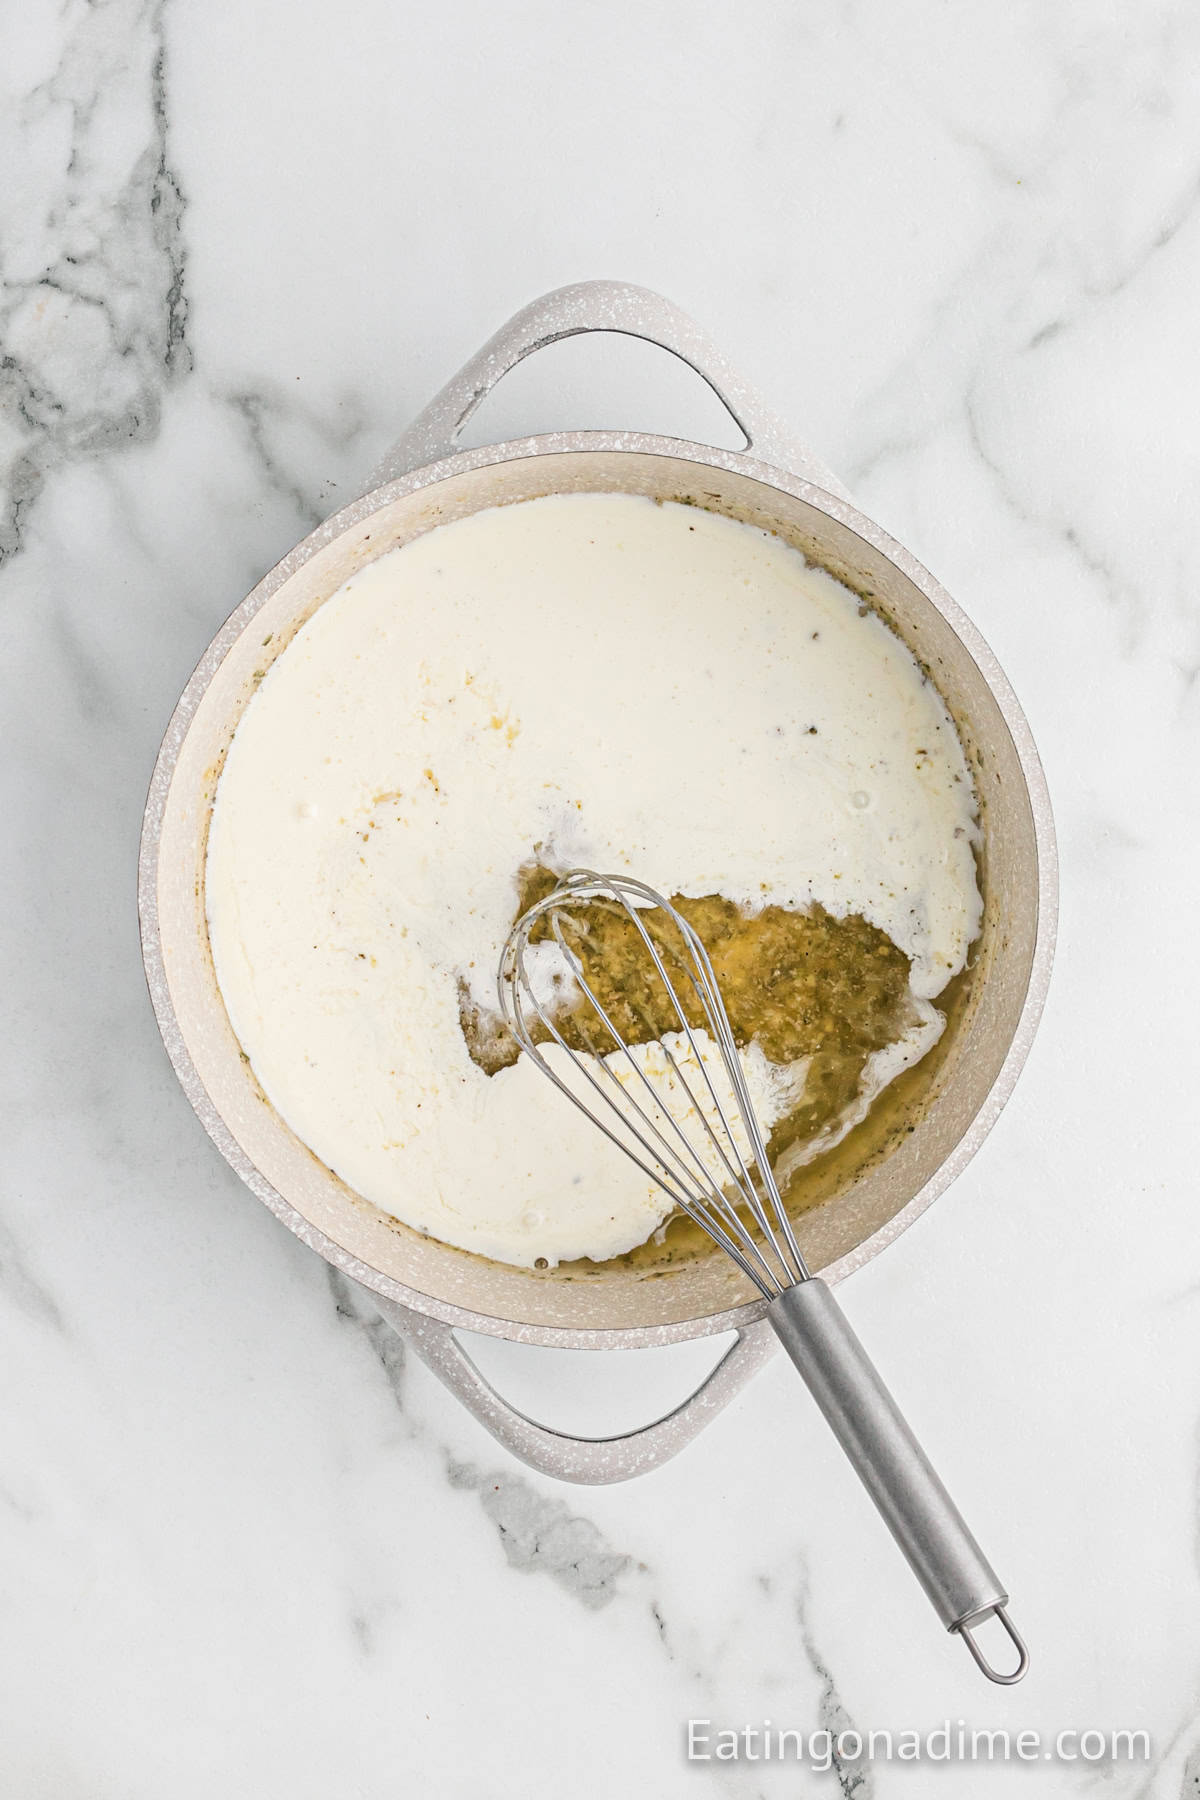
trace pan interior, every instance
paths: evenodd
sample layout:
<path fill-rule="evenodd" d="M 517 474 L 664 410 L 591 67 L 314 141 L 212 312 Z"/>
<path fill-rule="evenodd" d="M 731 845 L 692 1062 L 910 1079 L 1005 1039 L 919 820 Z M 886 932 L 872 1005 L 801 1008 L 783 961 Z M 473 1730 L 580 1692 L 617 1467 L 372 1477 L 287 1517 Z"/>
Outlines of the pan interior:
<path fill-rule="evenodd" d="M 505 1334 L 642 1331 L 716 1321 L 752 1298 L 744 1277 L 685 1220 L 672 1225 L 664 1241 L 603 1264 L 575 1263 L 542 1272 L 498 1264 L 421 1236 L 352 1193 L 296 1138 L 265 1099 L 231 1030 L 213 971 L 203 902 L 207 827 L 222 762 L 238 720 L 266 669 L 308 617 L 362 565 L 434 527 L 487 507 L 562 492 L 628 492 L 698 505 L 777 533 L 871 604 L 909 646 L 948 704 L 974 773 L 985 835 L 979 868 L 985 911 L 970 970 L 955 994 L 931 1079 L 904 1086 L 830 1157 L 807 1187 L 797 1231 L 810 1266 L 821 1270 L 888 1238 L 899 1215 L 930 1187 L 987 1099 L 1019 1026 L 1037 945 L 1038 844 L 1022 763 L 995 692 L 943 612 L 898 562 L 817 505 L 748 473 L 672 455 L 606 449 L 537 454 L 466 468 L 437 482 L 363 501 L 306 541 L 239 607 L 202 662 L 181 707 L 177 754 L 162 804 L 155 891 L 168 1040 L 188 1092 L 217 1143 L 252 1187 L 294 1231 L 382 1293 Z"/>

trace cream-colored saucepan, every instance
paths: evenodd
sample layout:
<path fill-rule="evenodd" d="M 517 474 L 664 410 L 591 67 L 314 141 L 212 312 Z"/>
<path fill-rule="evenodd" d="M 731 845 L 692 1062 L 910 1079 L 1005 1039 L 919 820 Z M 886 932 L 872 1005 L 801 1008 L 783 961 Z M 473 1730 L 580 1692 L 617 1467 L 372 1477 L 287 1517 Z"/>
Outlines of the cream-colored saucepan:
<path fill-rule="evenodd" d="M 358 1198 L 302 1145 L 264 1098 L 231 1030 L 213 972 L 204 909 L 204 865 L 211 804 L 225 751 L 264 668 L 324 600 L 363 564 L 437 526 L 487 507 L 555 492 L 616 491 L 689 501 L 775 531 L 876 605 L 928 669 L 954 716 L 975 771 L 984 818 L 984 919 L 970 995 L 916 1128 L 798 1224 L 808 1263 L 834 1282 L 875 1256 L 920 1214 L 972 1157 L 1010 1094 L 1034 1032 L 1050 971 L 1056 906 L 1054 835 L 1045 784 L 1027 724 L 995 658 L 953 601 L 907 552 L 852 506 L 838 482 L 791 439 L 700 331 L 664 299 L 640 288 L 598 281 L 558 290 L 522 310 L 449 384 L 387 456 L 366 493 L 315 530 L 255 588 L 211 643 L 182 695 L 163 740 L 146 807 L 140 862 L 140 909 L 146 974 L 165 1045 L 189 1099 L 218 1148 L 254 1193 L 309 1246 L 372 1293 L 383 1315 L 487 1427 L 519 1458 L 558 1478 L 586 1482 L 618 1481 L 657 1465 L 689 1441 L 773 1351 L 775 1338 L 733 1264 L 715 1249 L 654 1267 L 653 1259 L 537 1272 L 499 1265 L 419 1235 Z M 505 373 L 540 347 L 576 333 L 623 332 L 669 349 L 708 381 L 745 433 L 745 454 L 655 435 L 572 431 L 456 452 L 456 435 L 482 398 Z M 455 1326 L 539 1345 L 629 1349 L 737 1330 L 734 1344 L 697 1392 L 668 1417 L 626 1436 L 580 1440 L 522 1418 L 483 1378 L 454 1335 Z"/>

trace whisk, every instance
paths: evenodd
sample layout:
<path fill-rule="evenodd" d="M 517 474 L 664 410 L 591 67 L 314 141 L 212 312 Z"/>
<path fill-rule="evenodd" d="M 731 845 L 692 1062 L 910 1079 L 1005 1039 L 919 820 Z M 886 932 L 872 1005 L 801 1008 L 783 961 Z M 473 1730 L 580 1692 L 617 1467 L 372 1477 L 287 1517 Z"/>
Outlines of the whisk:
<path fill-rule="evenodd" d="M 1005 1686 L 1020 1681 L 1028 1666 L 1027 1648 L 1009 1617 L 1005 1592 L 824 1281 L 810 1273 L 777 1186 L 735 1039 L 707 951 L 690 923 L 665 897 L 636 879 L 576 869 L 519 918 L 502 952 L 499 975 L 500 1008 L 517 1043 L 554 1085 L 720 1246 L 764 1298 L 767 1316 L 946 1627 L 961 1636 L 983 1675 Z M 652 1011 L 623 996 L 655 1053 L 640 1060 L 590 979 L 582 950 L 595 949 L 587 913 L 598 907 L 631 922 L 637 935 L 632 941 L 657 1004 Z M 1017 1652 L 1017 1665 L 1006 1673 L 993 1666 L 976 1641 L 974 1629 L 994 1614 Z M 581 1051 L 565 1037 L 564 981 L 572 1000 L 572 1034 L 587 1046 Z M 557 946 L 554 973 L 548 981 L 542 944 Z"/>

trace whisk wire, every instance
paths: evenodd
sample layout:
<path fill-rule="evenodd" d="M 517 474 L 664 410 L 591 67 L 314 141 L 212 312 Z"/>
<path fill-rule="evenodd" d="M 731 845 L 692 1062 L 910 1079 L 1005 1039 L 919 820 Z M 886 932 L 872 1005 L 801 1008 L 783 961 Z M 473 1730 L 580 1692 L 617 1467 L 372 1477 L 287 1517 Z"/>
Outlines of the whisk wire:
<path fill-rule="evenodd" d="M 533 1006 L 541 1023 L 600 1099 L 620 1121 L 625 1130 L 653 1160 L 653 1164 L 644 1161 L 630 1145 L 595 1114 L 543 1056 L 526 1023 L 522 994 L 533 994 L 524 965 L 524 942 L 516 944 L 514 964 L 519 983 L 514 988 L 512 1009 L 505 1007 L 508 1021 L 522 1047 L 561 1092 L 683 1210 L 699 1221 L 767 1298 L 777 1291 L 777 1280 L 735 1212 L 726 1209 L 720 1189 L 710 1182 L 711 1200 L 691 1193 L 681 1184 L 692 1178 L 673 1147 L 659 1136 L 660 1149 L 648 1141 L 623 1106 L 618 1105 L 599 1079 L 599 1073 L 606 1074 L 614 1087 L 640 1117 L 644 1117 L 605 1057 L 589 1044 L 596 1072 L 572 1051 L 549 1013 L 533 997 Z M 738 1242 L 734 1241 L 712 1209 L 714 1201 L 735 1230 Z M 693 1151 L 684 1134 L 679 1133 L 687 1151 Z M 701 1178 L 711 1180 L 701 1166 Z"/>
<path fill-rule="evenodd" d="M 671 1128 L 693 1165 L 696 1177 L 719 1206 L 724 1202 L 723 1192 L 681 1124 L 662 1108 L 661 1097 L 644 1069 L 633 1056 L 630 1046 L 620 1037 L 607 1011 L 588 983 L 581 964 L 565 943 L 559 918 L 555 917 L 553 927 L 555 937 L 575 963 L 577 983 L 612 1036 L 615 1048 L 624 1058 L 645 1089 L 655 1110 Z M 703 1077 L 714 1108 L 719 1110 L 719 1104 L 700 1052 L 668 978 L 663 970 L 664 983 L 682 1019 L 693 1057 Z M 731 1182 L 738 1184 L 739 1176 L 703 1109 L 692 1106 Z M 692 1098 L 686 1078 L 664 1035 L 659 1040 L 659 1047 L 681 1090 Z M 654 1023 L 642 1009 L 637 1009 L 651 1041 L 657 1036 Z M 628 1093 L 605 1056 L 604 1065 L 623 1092 Z M 596 1051 L 584 1026 L 582 1033 L 593 1055 L 604 1055 Z M 662 967 L 652 944 L 642 931 L 657 965 Z M 739 1153 L 742 1179 L 750 1179 Z"/>
<path fill-rule="evenodd" d="M 653 890 L 631 879 L 622 883 L 671 920 L 700 972 L 699 982 L 685 962 L 681 966 L 694 992 L 725 1067 L 762 1182 L 792 1257 L 791 1264 L 776 1236 L 768 1213 L 761 1203 L 754 1177 L 743 1155 L 737 1133 L 725 1115 L 684 1008 L 660 952 L 639 910 L 620 898 L 616 902 L 635 927 L 676 1012 L 715 1113 L 724 1128 L 724 1142 L 713 1128 L 706 1108 L 696 1105 L 687 1081 L 663 1035 L 660 1046 L 684 1092 L 692 1098 L 695 1112 L 730 1179 L 746 1200 L 779 1263 L 785 1286 L 806 1277 L 807 1271 L 777 1189 L 728 1018 L 707 950 L 688 920 Z M 779 1276 L 768 1268 L 734 1208 L 718 1191 L 718 1204 L 762 1265 L 770 1280 L 778 1284 Z M 577 978 L 598 1010 L 602 1010 L 580 972 Z M 595 878 L 611 889 L 618 886 L 614 878 Z M 737 1159 L 736 1171 L 725 1150 L 726 1141 Z M 555 933 L 561 942 L 561 919 L 555 914 Z M 614 1039 L 628 1057 L 628 1050 L 614 1030 Z"/>
<path fill-rule="evenodd" d="M 772 1173 L 741 1060 L 708 953 L 692 925 L 657 892 L 632 878 L 599 876 L 582 869 L 566 877 L 553 892 L 528 910 L 513 930 L 502 956 L 499 989 L 503 1014 L 519 1045 L 564 1094 L 678 1206 L 712 1236 L 765 1297 L 770 1298 L 809 1276 Z M 678 1024 L 662 1028 L 644 1007 L 628 1002 L 665 1062 L 668 1081 L 685 1100 L 690 1134 L 622 1033 L 588 975 L 578 947 L 594 944 L 578 908 L 599 903 L 632 922 Z M 555 1005 L 539 1000 L 525 956 L 533 931 L 543 920 L 588 1009 L 574 1021 L 587 1053 L 568 1043 L 555 1016 Z M 668 960 L 690 986 L 727 1080 L 734 1105 L 718 1092 Z M 543 1031 L 569 1060 L 573 1071 L 602 1104 L 599 1113 L 541 1052 L 529 1008 Z M 679 934 L 680 952 L 657 943 L 642 914 L 649 907 L 660 913 Z M 607 1051 L 596 1044 L 587 1019 L 600 1022 L 612 1045 Z M 747 1210 L 764 1241 L 760 1244 L 741 1215 Z M 687 1054 L 677 1054 L 668 1037 L 686 1042 Z M 740 1135 L 731 1113 L 741 1119 Z"/>
<path fill-rule="evenodd" d="M 699 1069 L 715 1111 L 722 1116 L 719 1102 L 704 1059 L 695 1041 L 687 1014 L 674 989 L 662 958 L 638 912 L 630 908 L 630 914 L 681 1021 L 693 1057 Z M 734 1132 L 727 1129 L 727 1136 L 738 1162 L 738 1172 L 734 1169 L 704 1109 L 699 1107 L 698 1112 L 707 1134 L 731 1180 L 740 1186 L 751 1179 Z M 664 1038 L 661 1047 L 682 1083 L 683 1078 Z M 704 996 L 694 977 L 688 976 L 700 1002 L 704 1009 Z M 686 922 L 678 915 L 687 943 Z"/>
<path fill-rule="evenodd" d="M 668 1114 L 662 1114 L 664 1125 L 669 1126 L 677 1138 L 682 1154 L 665 1138 L 651 1116 L 642 1111 L 626 1083 L 621 1081 L 613 1065 L 614 1055 L 620 1055 L 628 1065 L 632 1075 L 644 1086 L 656 1111 L 661 1112 L 661 1099 L 649 1078 L 617 1031 L 609 1014 L 586 980 L 578 960 L 563 938 L 559 920 L 551 922 L 554 935 L 575 968 L 577 982 L 613 1039 L 613 1048 L 607 1051 L 598 1049 L 585 1025 L 581 1023 L 579 1028 L 589 1053 L 595 1060 L 598 1074 L 607 1075 L 615 1092 L 604 1095 L 608 1104 L 656 1162 L 669 1166 L 675 1178 L 684 1182 L 697 1181 L 705 1185 L 714 1198 L 720 1199 L 720 1190 L 713 1182 L 695 1148 L 677 1122 Z M 656 1136 L 659 1147 L 649 1142 L 629 1116 L 629 1107 Z M 567 1047 L 550 1018 L 539 1007 L 539 1015 L 561 1045 Z M 584 1064 L 581 1071 L 590 1078 L 591 1072 Z"/>
<path fill-rule="evenodd" d="M 808 1272 L 798 1245 L 767 1154 L 756 1111 L 750 1097 L 736 1043 L 708 952 L 699 936 L 683 915 L 671 908 L 676 923 L 700 969 L 703 981 L 703 991 L 697 989 L 708 1024 L 721 1049 L 722 1057 L 752 1149 L 752 1164 L 757 1169 L 793 1261 L 795 1273 L 789 1272 L 789 1279 L 807 1279 Z M 762 1225 L 785 1269 L 789 1265 L 775 1239 L 769 1220 L 763 1210 Z M 746 1168 L 735 1137 L 733 1141 L 747 1183 L 754 1187 L 753 1178 Z"/>

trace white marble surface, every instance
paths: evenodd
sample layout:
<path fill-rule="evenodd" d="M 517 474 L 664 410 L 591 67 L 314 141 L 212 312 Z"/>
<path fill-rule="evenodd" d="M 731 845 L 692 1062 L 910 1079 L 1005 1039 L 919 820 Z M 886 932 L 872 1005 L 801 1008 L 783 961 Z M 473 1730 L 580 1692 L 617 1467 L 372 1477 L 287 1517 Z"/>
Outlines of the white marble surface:
<path fill-rule="evenodd" d="M 200 4 L 200 0 L 37 0 L 7 8 L 0 116 L 0 411 L 5 851 L 4 1195 L 0 1215 L 2 1793 L 17 1800 L 380 1800 L 392 1796 L 824 1795 L 867 1800 L 1088 1792 L 1182 1800 L 1200 1791 L 1197 1458 L 1200 1402 L 1200 1245 L 1195 1194 L 1199 352 L 1200 16 L 1184 0 L 1091 4 L 593 5 Z M 1063 859 L 1062 943 L 1045 1024 L 1015 1099 L 971 1170 L 903 1240 L 849 1285 L 846 1302 L 1011 1586 L 1036 1659 L 1022 1689 L 988 1690 L 937 1625 L 787 1369 L 776 1362 L 678 1463 L 625 1488 L 568 1490 L 522 1472 L 226 1170 L 194 1121 L 162 1054 L 142 984 L 132 894 L 141 801 L 172 701 L 213 630 L 262 572 L 360 480 L 397 428 L 516 306 L 557 284 L 604 273 L 658 287 L 701 319 L 874 513 L 942 577 L 992 641 L 1028 709 L 1054 790 Z M 801 1768 L 684 1763 L 686 1717 L 798 1727 L 1149 1730 L 1151 1764 Z M 703 401 L 627 354 L 603 377 L 590 351 L 496 400 L 495 427 L 615 423 L 703 431 Z M 632 1404 L 622 1372 L 501 1352 L 504 1378 L 560 1423 L 599 1424 Z M 663 1396 L 687 1384 L 687 1358 L 653 1377 Z"/>

